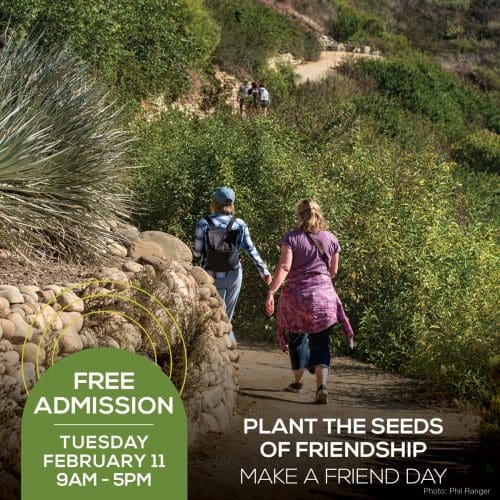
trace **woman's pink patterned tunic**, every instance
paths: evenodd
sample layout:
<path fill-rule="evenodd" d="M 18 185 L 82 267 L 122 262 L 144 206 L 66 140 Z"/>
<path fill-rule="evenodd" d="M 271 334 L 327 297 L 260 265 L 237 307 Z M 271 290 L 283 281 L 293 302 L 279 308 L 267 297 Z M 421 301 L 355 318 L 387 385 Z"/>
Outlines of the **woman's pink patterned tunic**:
<path fill-rule="evenodd" d="M 346 335 L 352 340 L 352 330 L 339 298 L 332 283 L 329 272 L 330 263 L 334 254 L 342 251 L 335 235 L 327 231 L 323 231 L 313 234 L 321 243 L 328 259 L 328 268 L 315 245 L 304 231 L 294 230 L 286 234 L 279 243 L 292 249 L 293 256 L 292 265 L 279 299 L 277 318 L 278 333 L 281 337 L 286 333 L 317 333 L 339 321 Z"/>

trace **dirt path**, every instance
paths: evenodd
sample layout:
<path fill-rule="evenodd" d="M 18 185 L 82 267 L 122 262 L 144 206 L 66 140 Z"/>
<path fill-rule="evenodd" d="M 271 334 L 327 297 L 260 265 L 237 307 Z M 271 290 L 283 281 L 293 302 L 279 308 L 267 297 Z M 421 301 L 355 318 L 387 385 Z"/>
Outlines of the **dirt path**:
<path fill-rule="evenodd" d="M 330 74 L 332 70 L 339 66 L 343 62 L 350 59 L 357 59 L 369 57 L 378 57 L 369 54 L 355 53 L 351 52 L 329 51 L 322 51 L 319 60 L 315 61 L 307 62 L 300 64 L 295 67 L 295 71 L 299 75 L 301 84 L 306 81 L 317 81 Z"/>
<path fill-rule="evenodd" d="M 406 478 L 394 485 L 351 485 L 334 481 L 320 484 L 274 485 L 264 482 L 256 486 L 249 483 L 240 484 L 241 467 L 248 471 L 253 468 L 296 468 L 300 484 L 310 467 L 324 476 L 324 468 L 372 468 L 378 471 L 382 468 L 396 468 L 402 472 L 407 468 L 416 468 L 423 473 L 426 468 L 447 469 L 443 482 L 447 487 L 487 487 L 491 481 L 476 435 L 479 420 L 476 415 L 447 406 L 428 393 L 423 385 L 348 358 L 336 358 L 329 381 L 330 401 L 326 407 L 312 404 L 315 389 L 313 376 L 307 375 L 304 392 L 300 394 L 287 393 L 282 390 L 291 380 L 287 356 L 275 349 L 254 345 L 241 346 L 240 393 L 237 413 L 229 433 L 205 435 L 190 455 L 190 498 L 198 500 L 211 499 L 283 499 L 368 498 L 394 497 L 417 498 L 424 496 L 423 487 L 437 487 L 429 481 L 411 486 L 406 483 Z M 269 427 L 278 418 L 288 419 L 311 418 L 364 418 L 368 421 L 376 417 L 439 418 L 443 420 L 444 432 L 438 436 L 363 436 L 361 440 L 375 442 L 380 439 L 425 441 L 428 447 L 425 453 L 414 459 L 375 459 L 297 458 L 289 454 L 286 458 L 262 458 L 259 449 L 262 443 L 269 440 L 313 441 L 342 440 L 360 440 L 356 435 L 334 437 L 321 428 L 312 436 L 266 436 L 255 434 L 243 435 L 243 419 L 245 418 L 262 418 Z"/>

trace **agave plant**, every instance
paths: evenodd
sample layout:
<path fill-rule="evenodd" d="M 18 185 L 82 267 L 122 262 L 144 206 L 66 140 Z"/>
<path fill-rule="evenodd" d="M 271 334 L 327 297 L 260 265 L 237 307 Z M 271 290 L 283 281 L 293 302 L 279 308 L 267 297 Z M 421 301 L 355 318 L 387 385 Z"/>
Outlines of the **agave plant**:
<path fill-rule="evenodd" d="M 87 70 L 66 49 L 54 51 L 41 48 L 38 40 L 29 37 L 21 40 L 10 39 L 0 55 L 0 246 L 28 255 L 58 255 L 67 258 L 94 256 L 102 251 L 110 235 L 106 221 L 125 218 L 130 209 L 130 197 L 127 190 L 128 174 L 127 156 L 130 138 L 126 132 L 117 128 L 120 112 L 95 81 L 89 78 Z"/>

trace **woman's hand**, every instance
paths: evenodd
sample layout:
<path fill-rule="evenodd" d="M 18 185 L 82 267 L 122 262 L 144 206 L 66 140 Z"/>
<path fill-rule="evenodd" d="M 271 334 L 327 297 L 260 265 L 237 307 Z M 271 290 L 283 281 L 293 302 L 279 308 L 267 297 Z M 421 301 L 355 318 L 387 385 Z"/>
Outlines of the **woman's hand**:
<path fill-rule="evenodd" d="M 268 292 L 265 304 L 265 308 L 268 315 L 271 316 L 273 315 L 275 307 L 274 300 L 274 295 L 270 292 Z"/>
<path fill-rule="evenodd" d="M 288 345 L 284 336 L 280 335 L 278 335 L 278 342 L 279 346 L 284 353 L 287 353 L 288 351 Z"/>

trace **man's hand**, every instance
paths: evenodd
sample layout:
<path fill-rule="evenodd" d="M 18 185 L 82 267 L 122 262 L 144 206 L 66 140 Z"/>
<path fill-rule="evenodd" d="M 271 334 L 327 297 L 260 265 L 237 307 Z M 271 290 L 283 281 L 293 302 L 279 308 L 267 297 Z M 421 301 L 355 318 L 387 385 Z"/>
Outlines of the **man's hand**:
<path fill-rule="evenodd" d="M 263 280 L 268 286 L 271 285 L 272 281 L 272 275 L 269 274 L 262 277 Z"/>
<path fill-rule="evenodd" d="M 268 292 L 265 304 L 265 308 L 268 315 L 271 316 L 273 315 L 275 307 L 274 301 L 274 297 L 272 293 Z"/>

